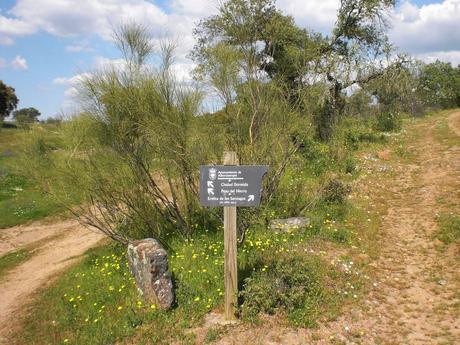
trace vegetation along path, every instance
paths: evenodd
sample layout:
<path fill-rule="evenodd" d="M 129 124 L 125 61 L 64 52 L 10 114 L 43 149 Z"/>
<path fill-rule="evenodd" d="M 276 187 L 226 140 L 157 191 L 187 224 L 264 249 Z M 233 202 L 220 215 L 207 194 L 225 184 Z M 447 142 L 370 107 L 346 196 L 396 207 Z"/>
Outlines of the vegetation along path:
<path fill-rule="evenodd" d="M 460 255 L 457 245 L 448 245 L 441 235 L 443 216 L 458 213 L 460 205 L 460 111 L 434 116 L 409 124 L 403 139 L 397 139 L 391 149 L 375 156 L 364 158 L 362 169 L 369 172 L 356 182 L 355 190 L 368 201 L 368 207 L 382 213 L 381 228 L 376 241 L 378 249 L 375 260 L 369 260 L 367 269 L 372 279 L 372 290 L 360 302 L 349 307 L 339 319 L 322 323 L 318 329 L 294 329 L 282 326 L 273 320 L 256 327 L 243 323 L 235 326 L 218 340 L 219 344 L 422 344 L 455 344 L 460 337 L 460 276 L 459 269 Z M 0 230 L 0 237 L 2 241 L 1 254 L 29 246 L 39 240 L 40 244 L 35 254 L 0 277 L 0 344 L 6 343 L 6 332 L 14 328 L 25 303 L 52 277 L 74 262 L 85 250 L 97 243 L 102 236 L 87 231 L 74 221 L 62 221 L 54 224 L 34 224 Z"/>
<path fill-rule="evenodd" d="M 245 327 L 238 327 L 220 340 L 219 344 L 430 344 L 457 344 L 460 337 L 460 273 L 459 269 L 460 255 L 459 249 L 454 245 L 449 246 L 437 239 L 439 232 L 439 219 L 443 213 L 458 214 L 460 195 L 460 111 L 454 111 L 447 116 L 435 116 L 411 125 L 407 133 L 410 137 L 409 146 L 399 145 L 400 153 L 392 152 L 389 158 L 387 151 L 383 160 L 370 159 L 369 176 L 359 183 L 357 187 L 378 210 L 384 210 L 378 242 L 379 257 L 368 265 L 373 274 L 373 289 L 360 305 L 354 306 L 336 321 L 324 323 L 318 330 L 294 330 L 269 324 L 248 331 Z M 387 172 L 379 173 L 383 161 Z"/>
<path fill-rule="evenodd" d="M 387 202 L 389 206 L 383 220 L 381 238 L 381 255 L 376 264 L 380 281 L 367 303 L 367 310 L 352 323 L 364 330 L 368 330 L 369 341 L 388 344 L 454 344 L 456 340 L 460 339 L 459 290 L 458 252 L 447 250 L 441 251 L 441 245 L 435 237 L 438 230 L 437 219 L 446 206 L 450 207 L 459 201 L 460 181 L 460 162 L 459 141 L 460 111 L 449 115 L 448 121 L 451 131 L 456 133 L 457 145 L 446 146 L 436 134 L 443 121 L 435 118 L 414 128 L 416 137 L 412 147 L 407 148 L 416 156 L 406 162 L 395 167 L 395 176 L 384 183 L 388 193 Z"/>
<path fill-rule="evenodd" d="M 0 277 L 0 344 L 7 344 L 7 335 L 17 324 L 22 307 L 29 301 L 34 292 L 45 285 L 54 275 L 70 265 L 89 248 L 94 246 L 103 237 L 99 234 L 90 232 L 76 221 L 60 221 L 54 224 L 36 223 L 0 230 L 1 245 L 0 250 L 0 255 L 27 247 L 34 247 L 34 254 L 25 261 L 16 266 Z"/>

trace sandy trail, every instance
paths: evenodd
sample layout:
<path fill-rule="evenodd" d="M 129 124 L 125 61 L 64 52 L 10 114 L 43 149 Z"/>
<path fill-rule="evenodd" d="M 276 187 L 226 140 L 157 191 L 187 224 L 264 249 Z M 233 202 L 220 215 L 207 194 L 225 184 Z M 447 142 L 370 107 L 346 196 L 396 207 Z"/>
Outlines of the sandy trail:
<path fill-rule="evenodd" d="M 0 256 L 1 256 L 9 252 L 37 242 L 44 239 L 54 237 L 67 232 L 76 226 L 76 222 L 72 220 L 65 221 L 60 221 L 53 223 L 43 222 L 45 221 L 35 222 L 24 225 L 20 225 L 4 229 L 0 229 Z"/>
<path fill-rule="evenodd" d="M 75 221 L 63 221 L 53 224 L 33 223 L 29 225 L 15 227 L 1 230 L 2 242 L 0 253 L 4 253 L 13 249 L 17 249 L 25 245 L 33 245 L 34 242 L 50 238 L 44 245 L 39 248 L 38 253 L 9 272 L 0 280 L 0 344 L 8 344 L 7 334 L 18 325 L 18 317 L 21 313 L 21 308 L 30 301 L 31 296 L 40 288 L 47 284 L 52 277 L 73 263 L 88 249 L 94 246 L 104 237 L 100 234 L 91 232 Z"/>
<path fill-rule="evenodd" d="M 408 148 L 416 157 L 402 162 L 384 161 L 392 167 L 392 176 L 381 179 L 376 175 L 365 188 L 370 202 L 378 203 L 378 197 L 385 196 L 386 213 L 383 217 L 379 240 L 379 258 L 371 264 L 375 273 L 375 286 L 361 304 L 353 307 L 337 320 L 326 323 L 314 330 L 284 328 L 273 322 L 254 328 L 239 325 L 216 343 L 219 344 L 366 344 L 393 345 L 402 344 L 420 345 L 431 344 L 458 344 L 460 337 L 460 289 L 459 250 L 453 245 L 446 248 L 433 236 L 438 226 L 436 218 L 439 213 L 457 211 L 460 204 L 460 144 L 449 147 L 442 144 L 436 136 L 437 123 L 446 121 L 453 133 L 460 137 L 460 111 L 450 113 L 448 118 L 433 117 L 416 124 L 411 130 L 417 135 Z M 378 179 L 379 184 L 373 183 Z"/>
<path fill-rule="evenodd" d="M 460 137 L 460 112 L 457 112 L 448 117 L 448 122 L 449 128 L 458 136 Z"/>
<path fill-rule="evenodd" d="M 439 213 L 445 211 L 446 207 L 443 203 L 458 205 L 460 185 L 460 154 L 458 146 L 447 148 L 439 143 L 435 137 L 436 123 L 430 121 L 417 127 L 422 134 L 414 145 L 416 157 L 415 162 L 398 167 L 396 179 L 388 186 L 393 196 L 389 201 L 390 206 L 383 221 L 382 246 L 381 257 L 377 263 L 382 281 L 380 288 L 372 294 L 369 302 L 370 310 L 363 315 L 367 320 L 363 322 L 361 327 L 371 329 L 371 340 L 381 344 L 455 344 L 460 338 L 460 317 L 457 305 L 460 301 L 458 291 L 460 285 L 459 262 L 453 250 L 441 251 L 436 248 L 440 244 L 433 236 L 438 227 L 436 219 Z M 460 112 L 453 112 L 448 119 L 449 127 L 459 136 Z"/>

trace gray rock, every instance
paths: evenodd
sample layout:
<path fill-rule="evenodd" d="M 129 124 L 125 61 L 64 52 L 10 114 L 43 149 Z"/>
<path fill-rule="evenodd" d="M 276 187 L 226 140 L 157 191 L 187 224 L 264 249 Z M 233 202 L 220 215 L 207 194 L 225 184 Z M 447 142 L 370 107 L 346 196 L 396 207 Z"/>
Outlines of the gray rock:
<path fill-rule="evenodd" d="M 442 279 L 438 281 L 438 284 L 442 286 L 446 285 L 447 283 L 448 282 L 444 279 Z"/>
<path fill-rule="evenodd" d="M 167 253 L 161 245 L 154 239 L 149 238 L 142 240 L 133 242 L 128 245 L 127 256 L 129 268 L 135 280 L 139 292 L 148 303 L 153 303 L 161 309 L 166 310 L 171 308 L 174 302 L 174 295 L 173 286 L 170 273 L 168 267 L 168 260 Z"/>
<path fill-rule="evenodd" d="M 293 218 L 281 219 L 275 219 L 270 221 L 270 228 L 275 231 L 283 232 L 290 231 L 302 228 L 304 228 L 310 225 L 310 220 L 309 218 L 301 217 L 291 217 Z"/>

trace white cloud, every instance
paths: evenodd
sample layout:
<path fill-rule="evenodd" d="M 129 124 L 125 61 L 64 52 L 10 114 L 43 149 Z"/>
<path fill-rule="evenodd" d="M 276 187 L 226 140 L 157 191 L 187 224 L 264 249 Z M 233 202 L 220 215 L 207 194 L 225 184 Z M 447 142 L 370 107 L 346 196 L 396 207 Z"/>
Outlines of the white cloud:
<path fill-rule="evenodd" d="M 440 52 L 445 51 L 458 50 L 460 46 L 460 0 L 444 0 L 444 2 L 425 5 L 419 7 L 409 2 L 405 2 L 393 15 L 393 28 L 390 33 L 390 37 L 401 50 L 416 54 L 421 54 L 431 52 Z"/>
<path fill-rule="evenodd" d="M 14 43 L 13 39 L 9 38 L 11 37 L 5 36 L 1 36 L 0 34 L 0 45 L 8 46 L 9 45 L 13 45 Z"/>
<path fill-rule="evenodd" d="M 172 72 L 177 79 L 177 81 L 185 85 L 189 85 L 193 82 L 192 73 L 193 68 L 194 69 L 195 65 L 191 63 L 183 62 L 178 62 L 180 63 L 175 63 L 172 67 Z"/>
<path fill-rule="evenodd" d="M 390 14 L 390 23 L 392 27 L 389 33 L 390 39 L 401 51 L 410 53 L 428 62 L 438 58 L 443 61 L 448 61 L 456 64 L 458 60 L 458 51 L 460 47 L 460 0 L 445 0 L 441 2 L 418 6 L 410 1 L 405 1 Z M 284 13 L 292 15 L 298 25 L 328 34 L 334 25 L 340 0 L 317 0 L 313 1 L 297 0 L 278 0 L 277 5 Z"/>
<path fill-rule="evenodd" d="M 80 0 L 77 5 L 75 0 L 18 0 L 16 5 L 10 10 L 10 14 L 28 23 L 34 27 L 45 31 L 51 34 L 59 36 L 72 36 L 95 33 L 107 39 L 111 36 L 112 26 L 124 21 L 134 18 L 138 21 L 144 23 L 150 22 L 156 25 L 164 23 L 166 16 L 164 12 L 158 7 L 152 3 L 144 0 Z"/>
<path fill-rule="evenodd" d="M 133 20 L 146 25 L 156 34 L 163 32 L 168 26 L 174 30 L 174 24 L 168 20 L 169 16 L 158 6 L 148 0 L 80 0 L 77 5 L 76 0 L 17 0 L 16 4 L 8 13 L 8 17 L 0 15 L 0 37 L 21 36 L 31 34 L 41 30 L 57 36 L 66 37 L 95 34 L 107 40 L 111 40 L 113 28 L 121 23 Z M 72 46 L 70 50 L 78 49 Z"/>
<path fill-rule="evenodd" d="M 87 72 L 83 72 L 75 75 L 71 77 L 59 77 L 55 78 L 52 82 L 53 84 L 66 87 L 64 93 L 64 99 L 61 107 L 64 112 L 72 113 L 78 110 L 78 106 L 76 100 L 79 94 L 79 86 L 82 82 L 88 78 L 91 78 L 92 74 Z"/>
<path fill-rule="evenodd" d="M 19 36 L 31 34 L 37 31 L 33 24 L 27 22 L 20 19 L 12 18 L 5 17 L 0 14 L 0 45 L 9 45 L 13 44 L 12 36 Z"/>
<path fill-rule="evenodd" d="M 36 31 L 34 24 L 20 19 L 11 18 L 5 17 L 0 15 L 0 33 L 5 36 L 12 35 L 25 35 L 33 33 Z"/>
<path fill-rule="evenodd" d="M 403 22 L 405 22 L 410 23 L 420 19 L 420 17 L 419 8 L 415 5 L 409 2 L 410 1 L 405 1 L 401 6 L 399 10 L 399 19 Z"/>
<path fill-rule="evenodd" d="M 292 15 L 298 25 L 311 29 L 325 33 L 329 33 L 335 22 L 337 12 L 340 2 L 339 0 L 316 0 L 312 1 L 298 0 L 277 0 L 277 6 L 286 14 Z"/>
<path fill-rule="evenodd" d="M 64 91 L 64 96 L 68 98 L 67 99 L 65 102 L 65 104 L 73 106 L 75 108 L 77 107 L 75 103 L 74 102 L 74 98 L 75 100 L 78 96 L 79 92 L 77 87 L 70 87 Z"/>
<path fill-rule="evenodd" d="M 156 38 L 180 38 L 179 54 L 183 57 L 193 47 L 194 41 L 192 35 L 192 31 L 197 21 L 201 18 L 217 12 L 218 0 L 174 0 L 169 6 L 170 14 L 149 0 L 79 0 L 77 5 L 75 0 L 17 0 L 16 5 L 7 12 L 7 16 L 0 14 L 0 45 L 2 41 L 12 43 L 12 38 L 32 34 L 40 31 L 44 31 L 56 36 L 65 37 L 88 37 L 94 34 L 106 40 L 111 40 L 113 29 L 121 23 L 133 21 L 145 25 Z M 66 47 L 66 51 L 73 52 L 88 50 L 87 44 L 76 43 Z"/>
<path fill-rule="evenodd" d="M 64 100 L 62 106 L 63 110 L 66 111 L 70 110 L 73 112 L 79 109 L 79 104 L 78 100 L 79 96 L 79 87 L 81 83 L 91 77 L 95 74 L 88 72 L 82 72 L 70 77 L 57 77 L 52 80 L 53 85 L 65 86 L 64 96 Z M 93 68 L 94 72 L 107 70 L 113 68 L 119 70 L 123 70 L 126 66 L 126 62 L 122 59 L 110 59 L 105 57 L 99 56 L 95 56 L 93 63 Z"/>
<path fill-rule="evenodd" d="M 13 69 L 18 70 L 24 70 L 22 71 L 28 70 L 27 60 L 19 55 L 18 55 L 11 61 L 11 65 Z"/>
<path fill-rule="evenodd" d="M 221 1 L 217 0 L 172 0 L 165 10 L 149 0 L 79 0 L 77 5 L 75 0 L 17 0 L 16 5 L 4 15 L 0 15 L 0 44 L 12 44 L 12 38 L 35 33 L 40 29 L 56 36 L 73 37 L 85 37 L 96 35 L 110 41 L 112 29 L 121 23 L 132 20 L 147 25 L 157 37 L 180 38 L 178 53 L 182 59 L 194 44 L 192 31 L 199 19 L 215 13 Z M 418 6 L 408 1 L 404 2 L 393 12 L 391 38 L 402 50 L 417 54 L 430 52 L 455 50 L 460 44 L 460 0 L 444 0 L 444 2 Z M 293 16 L 299 25 L 328 34 L 334 24 L 340 0 L 277 0 L 277 6 L 285 13 Z M 83 43 L 74 43 L 65 48 L 71 53 L 91 49 Z"/>
<path fill-rule="evenodd" d="M 62 77 L 59 77 L 55 78 L 52 82 L 53 84 L 60 85 L 65 85 L 69 83 L 69 81 L 71 78 Z"/>
<path fill-rule="evenodd" d="M 60 77 L 56 78 L 53 80 L 53 84 L 60 85 L 69 85 L 74 86 L 86 79 L 91 77 L 91 73 L 85 72 L 81 73 L 69 78 L 65 77 Z"/>
<path fill-rule="evenodd" d="M 216 12 L 219 6 L 219 2 L 215 0 L 173 0 L 171 6 L 175 13 L 183 15 L 199 17 L 206 16 Z"/>
<path fill-rule="evenodd" d="M 427 63 L 435 62 L 437 60 L 448 62 L 451 62 L 454 67 L 460 65 L 460 50 L 455 50 L 457 51 L 447 51 L 431 52 L 419 54 L 416 57 Z"/>
<path fill-rule="evenodd" d="M 66 46 L 66 51 L 71 53 L 86 52 L 91 52 L 95 50 L 90 46 L 89 41 L 83 40 L 82 41 L 76 42 L 72 44 Z"/>

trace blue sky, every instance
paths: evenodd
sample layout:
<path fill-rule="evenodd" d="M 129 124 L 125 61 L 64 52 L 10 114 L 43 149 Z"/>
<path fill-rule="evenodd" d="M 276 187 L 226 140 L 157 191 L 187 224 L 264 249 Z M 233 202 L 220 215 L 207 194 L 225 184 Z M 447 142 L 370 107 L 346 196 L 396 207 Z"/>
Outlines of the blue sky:
<path fill-rule="evenodd" d="M 154 36 L 159 38 L 170 37 L 177 39 L 179 44 L 177 72 L 185 78 L 194 65 L 186 59 L 186 52 L 193 46 L 192 29 L 198 20 L 215 12 L 217 0 L 16 0 L 0 0 L 0 80 L 15 88 L 20 101 L 19 107 L 35 107 L 40 110 L 44 118 L 77 109 L 72 95 L 78 75 L 118 61 L 119 55 L 112 45 L 110 36 L 111 28 L 119 23 L 134 20 L 150 27 Z M 423 60 L 430 62 L 438 59 L 460 64 L 460 0 L 429 1 L 424 0 L 401 1 L 392 15 L 392 29 L 389 35 L 401 51 L 408 52 Z M 322 32 L 328 32 L 333 23 L 339 0 L 277 0 L 278 7 L 285 13 L 292 15 L 298 24 Z"/>

